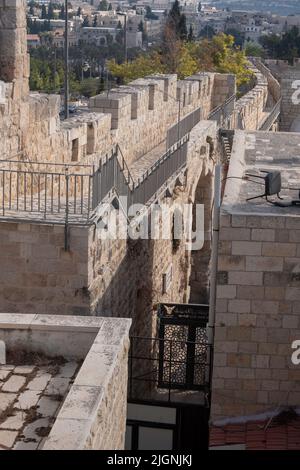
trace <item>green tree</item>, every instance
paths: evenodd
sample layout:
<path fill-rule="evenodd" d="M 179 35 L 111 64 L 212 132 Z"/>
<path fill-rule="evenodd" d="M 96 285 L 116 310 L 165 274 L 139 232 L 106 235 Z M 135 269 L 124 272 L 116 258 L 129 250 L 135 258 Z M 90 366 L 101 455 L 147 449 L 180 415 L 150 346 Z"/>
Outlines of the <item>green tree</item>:
<path fill-rule="evenodd" d="M 234 28 L 230 28 L 226 29 L 226 34 L 229 35 L 233 36 L 234 38 L 235 45 L 242 47 L 244 43 L 245 39 L 245 34 Z"/>
<path fill-rule="evenodd" d="M 98 22 L 97 15 L 95 15 L 93 21 L 93 27 L 97 27 Z"/>
<path fill-rule="evenodd" d="M 98 9 L 100 11 L 107 11 L 108 9 L 108 1 L 106 0 L 101 0 L 99 4 Z"/>
<path fill-rule="evenodd" d="M 47 12 L 45 4 L 42 5 L 41 14 L 41 19 L 46 19 L 47 17 Z"/>
<path fill-rule="evenodd" d="M 54 19 L 55 18 L 53 5 L 51 1 L 49 4 L 48 10 L 48 14 L 47 17 L 50 21 L 50 19 Z"/>
<path fill-rule="evenodd" d="M 146 6 L 146 10 L 145 19 L 152 20 L 157 20 L 158 18 L 158 16 L 153 13 L 151 8 L 150 6 Z"/>
<path fill-rule="evenodd" d="M 259 57 L 263 57 L 264 53 L 263 47 L 258 44 L 250 41 L 251 42 L 247 42 L 244 49 L 245 53 L 246 56 Z"/>
<path fill-rule="evenodd" d="M 206 26 L 200 30 L 198 37 L 201 38 L 205 38 L 209 39 L 213 38 L 214 35 L 215 37 L 215 32 L 213 28 L 208 24 L 206 24 Z"/>
<path fill-rule="evenodd" d="M 77 11 L 76 16 L 80 17 L 82 13 L 82 11 L 81 7 L 78 7 Z"/>
<path fill-rule="evenodd" d="M 113 10 L 112 9 L 112 5 L 113 4 L 109 3 L 108 8 L 109 11 Z"/>
<path fill-rule="evenodd" d="M 194 41 L 195 37 L 194 38 L 193 26 L 191 25 L 190 24 L 189 31 L 188 35 L 187 40 L 190 42 Z"/>
<path fill-rule="evenodd" d="M 82 81 L 80 85 L 80 93 L 84 96 L 89 98 L 98 94 L 102 91 L 101 88 L 101 82 L 99 78 L 87 78 Z"/>
<path fill-rule="evenodd" d="M 65 8 L 63 3 L 61 6 L 61 8 L 59 14 L 59 19 L 65 19 Z"/>
<path fill-rule="evenodd" d="M 85 16 L 82 24 L 82 27 L 89 27 L 89 21 L 88 16 Z"/>
<path fill-rule="evenodd" d="M 186 40 L 187 38 L 187 34 L 186 17 L 185 15 L 181 13 L 180 4 L 178 0 L 175 0 L 175 1 L 172 6 L 167 17 L 166 23 L 165 30 L 172 30 L 177 39 L 182 40 Z"/>
<path fill-rule="evenodd" d="M 146 75 L 158 73 L 177 73 L 179 78 L 184 78 L 199 71 L 207 71 L 223 73 L 231 73 L 236 75 L 238 86 L 245 84 L 252 78 L 252 73 L 248 68 L 248 63 L 244 51 L 237 49 L 234 45 L 234 37 L 221 34 L 211 39 L 203 39 L 199 41 L 187 42 L 182 41 L 170 36 L 168 40 L 161 49 L 144 54 L 127 63 L 119 64 L 114 60 L 108 61 L 108 67 L 113 76 L 117 77 L 120 81 L 126 83 L 132 80 Z M 165 44 L 172 44 L 172 47 L 164 48 Z M 174 34 L 174 30 L 169 30 L 170 34 Z"/>

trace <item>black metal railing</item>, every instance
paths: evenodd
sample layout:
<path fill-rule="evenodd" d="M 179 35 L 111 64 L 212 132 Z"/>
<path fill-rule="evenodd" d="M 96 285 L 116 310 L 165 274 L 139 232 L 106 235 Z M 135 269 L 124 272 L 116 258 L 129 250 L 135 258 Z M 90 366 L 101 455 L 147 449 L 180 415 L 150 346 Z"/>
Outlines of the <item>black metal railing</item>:
<path fill-rule="evenodd" d="M 175 144 L 154 163 L 151 167 L 147 169 L 137 181 L 133 179 L 119 146 L 115 147 L 110 154 L 100 161 L 99 166 L 96 171 L 94 165 L 68 164 L 58 164 L 47 162 L 17 161 L 1 160 L 0 165 L 0 216 L 7 218 L 24 218 L 28 220 L 41 220 L 62 221 L 66 223 L 89 223 L 93 218 L 97 206 L 111 193 L 127 197 L 128 206 L 138 203 L 143 205 L 156 196 L 172 176 L 176 176 L 187 164 L 187 148 L 189 135 L 185 135 L 180 141 Z"/>
<path fill-rule="evenodd" d="M 171 147 L 179 140 L 189 133 L 193 128 L 195 126 L 200 122 L 201 116 L 201 109 L 200 107 L 195 110 L 187 115 L 177 123 L 167 130 L 166 147 L 168 149 Z"/>
<path fill-rule="evenodd" d="M 82 219 L 89 219 L 91 206 L 90 202 L 91 188 L 93 169 L 91 165 L 72 165 L 23 161 L 0 161 L 0 215 L 4 217 L 18 217 L 43 219 L 47 220 L 60 217 L 71 220 Z"/>
<path fill-rule="evenodd" d="M 106 156 L 93 176 L 93 192 L 92 208 L 95 209 L 99 204 L 110 192 L 114 191 L 120 196 L 125 196 L 127 199 L 128 206 L 135 204 L 145 204 L 153 198 L 170 178 L 182 170 L 187 165 L 187 148 L 189 135 L 185 135 L 181 140 L 174 145 L 154 163 L 151 167 L 147 169 L 137 181 L 134 181 L 124 159 L 119 146 L 115 147 L 111 154 Z"/>
<path fill-rule="evenodd" d="M 236 98 L 236 94 L 229 96 L 229 98 L 225 100 L 225 102 L 220 105 L 212 110 L 208 115 L 208 119 L 211 120 L 217 121 L 217 122 L 219 126 L 223 126 L 227 119 L 228 120 L 234 111 Z"/>
<path fill-rule="evenodd" d="M 270 112 L 260 127 L 259 130 L 264 131 L 268 131 L 276 121 L 278 118 L 280 114 L 281 108 L 281 100 L 282 102 L 281 98 L 275 105 Z"/>
<path fill-rule="evenodd" d="M 132 336 L 130 340 L 129 363 L 129 388 L 128 392 L 130 400 L 139 399 L 148 399 L 171 402 L 178 400 L 178 393 L 184 394 L 184 392 L 202 392 L 204 402 L 208 402 L 208 398 L 210 393 L 210 347 L 206 341 L 190 341 L 183 337 L 181 339 L 151 338 L 146 337 Z M 192 355 L 188 352 L 194 351 Z"/>

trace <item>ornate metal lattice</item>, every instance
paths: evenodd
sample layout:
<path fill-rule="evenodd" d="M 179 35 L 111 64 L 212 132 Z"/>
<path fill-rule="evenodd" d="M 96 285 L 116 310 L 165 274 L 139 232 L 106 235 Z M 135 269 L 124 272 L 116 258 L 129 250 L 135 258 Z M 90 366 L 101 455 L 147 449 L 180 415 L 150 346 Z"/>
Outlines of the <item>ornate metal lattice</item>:
<path fill-rule="evenodd" d="M 200 390 L 206 388 L 209 378 L 208 345 L 206 331 L 206 326 L 208 319 L 208 305 L 180 304 L 160 304 L 158 313 L 159 317 L 159 337 L 162 341 L 159 344 L 159 374 L 158 386 L 161 388 L 167 388 L 191 390 Z"/>

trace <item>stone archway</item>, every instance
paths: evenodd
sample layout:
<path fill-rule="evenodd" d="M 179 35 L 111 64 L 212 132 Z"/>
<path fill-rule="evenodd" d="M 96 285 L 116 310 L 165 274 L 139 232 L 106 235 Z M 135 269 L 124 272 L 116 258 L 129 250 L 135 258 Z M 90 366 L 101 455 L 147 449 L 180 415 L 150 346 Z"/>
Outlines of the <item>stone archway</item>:
<path fill-rule="evenodd" d="M 193 210 L 193 231 L 196 229 L 195 224 L 195 218 L 196 204 L 204 204 L 204 243 L 202 248 L 191 252 L 191 265 L 189 285 L 190 287 L 190 297 L 189 301 L 192 303 L 208 303 L 209 295 L 209 276 L 211 253 L 211 225 L 213 197 L 213 173 L 209 170 L 205 175 L 205 171 L 203 171 L 196 187 Z"/>

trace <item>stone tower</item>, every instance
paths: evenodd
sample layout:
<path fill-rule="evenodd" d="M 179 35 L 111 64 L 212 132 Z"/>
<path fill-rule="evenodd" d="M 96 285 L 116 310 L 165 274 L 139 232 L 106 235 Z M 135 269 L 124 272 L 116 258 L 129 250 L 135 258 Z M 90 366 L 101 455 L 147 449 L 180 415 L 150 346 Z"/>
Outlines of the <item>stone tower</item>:
<path fill-rule="evenodd" d="M 29 63 L 29 57 L 27 53 L 26 22 L 26 0 L 0 0 L 0 80 L 7 82 L 14 82 L 15 85 L 14 94 L 18 93 L 20 97 L 25 97 L 28 93 Z"/>

